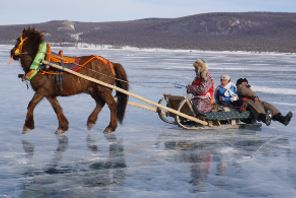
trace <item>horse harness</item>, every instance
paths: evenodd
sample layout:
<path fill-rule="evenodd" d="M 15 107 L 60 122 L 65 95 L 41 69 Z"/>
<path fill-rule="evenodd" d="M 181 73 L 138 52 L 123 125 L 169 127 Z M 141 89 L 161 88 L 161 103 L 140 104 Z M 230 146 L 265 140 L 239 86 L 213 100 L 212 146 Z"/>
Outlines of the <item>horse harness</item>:
<path fill-rule="evenodd" d="M 51 51 L 51 47 L 50 44 L 46 43 L 42 43 L 39 45 L 39 49 L 36 56 L 35 57 L 30 68 L 29 72 L 26 73 L 26 74 L 33 71 L 34 69 L 35 73 L 30 79 L 27 80 L 31 80 L 38 72 L 42 75 L 55 75 L 55 79 L 57 84 L 60 88 L 62 83 L 63 78 L 62 75 L 66 73 L 62 70 L 51 70 L 49 69 L 50 67 L 46 65 L 42 64 L 41 65 L 40 58 L 41 60 L 45 59 L 46 61 L 58 64 L 64 67 L 72 70 L 78 72 L 80 69 L 88 67 L 84 67 L 89 63 L 94 60 L 98 60 L 101 64 L 109 66 L 111 70 L 112 74 L 111 78 L 115 78 L 116 75 L 113 63 L 106 59 L 100 56 L 96 55 L 92 55 L 82 64 L 80 64 L 81 58 L 79 57 L 75 57 L 65 56 L 63 55 L 63 51 L 59 51 L 59 53 L 57 54 Z M 15 55 L 19 55 L 23 54 L 23 48 L 24 42 L 28 39 L 27 37 L 23 38 L 23 34 L 20 38 L 20 42 L 16 48 L 15 51 Z M 18 77 L 23 79 L 24 80 L 25 75 L 19 74 Z M 45 46 L 41 46 L 46 44 L 46 50 L 45 48 L 44 50 Z"/>

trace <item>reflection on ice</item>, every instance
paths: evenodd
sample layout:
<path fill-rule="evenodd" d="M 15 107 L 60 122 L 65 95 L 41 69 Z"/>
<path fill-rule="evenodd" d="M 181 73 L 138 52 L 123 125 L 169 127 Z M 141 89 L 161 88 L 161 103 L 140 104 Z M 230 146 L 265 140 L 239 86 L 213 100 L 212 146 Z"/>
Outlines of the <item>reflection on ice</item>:
<path fill-rule="evenodd" d="M 109 152 L 107 156 L 95 158 L 87 162 L 85 161 L 68 163 L 63 165 L 61 163 L 64 153 L 68 147 L 69 141 L 67 136 L 57 136 L 58 144 L 57 142 L 57 147 L 51 158 L 50 162 L 43 167 L 41 167 L 42 170 L 38 169 L 32 164 L 28 164 L 22 177 L 26 178 L 23 182 L 21 189 L 20 196 L 23 197 L 37 196 L 41 195 L 46 196 L 58 196 L 65 197 L 80 196 L 93 196 L 91 192 L 85 192 L 81 191 L 75 187 L 88 188 L 97 187 L 102 188 L 104 193 L 101 195 L 108 195 L 110 190 L 110 185 L 120 185 L 125 180 L 125 171 L 126 165 L 124 155 L 124 149 L 121 141 L 117 139 L 116 134 L 111 134 L 107 135 L 104 135 L 109 144 L 108 148 Z M 26 140 L 22 140 L 23 146 L 28 162 L 31 162 L 34 157 L 34 144 Z M 86 140 L 87 148 L 96 153 L 99 151 L 97 150 L 93 150 L 96 140 L 88 133 Z M 89 142 L 93 145 L 90 147 Z M 72 186 L 72 189 L 67 189 Z"/>
<path fill-rule="evenodd" d="M 51 160 L 50 164 L 47 165 L 50 167 L 46 168 L 47 169 L 43 172 L 50 174 L 56 174 L 65 173 L 66 170 L 60 169 L 59 171 L 58 167 L 58 163 L 62 160 L 63 154 L 66 150 L 68 146 L 68 140 L 67 136 L 63 136 L 64 135 L 60 136 L 56 136 L 58 137 L 58 144 L 53 156 L 52 160 Z"/>
<path fill-rule="evenodd" d="M 296 147 L 295 120 L 286 128 L 274 122 L 270 127 L 263 126 L 261 131 L 238 130 L 216 131 L 185 131 L 175 126 L 161 122 L 155 114 L 128 106 L 125 122 L 114 134 L 106 135 L 102 133 L 104 123 L 109 120 L 109 113 L 106 109 L 101 113 L 98 122 L 91 131 L 87 130 L 85 120 L 95 105 L 89 97 L 83 95 L 59 99 L 69 120 L 70 130 L 63 136 L 55 136 L 54 132 L 57 122 L 53 111 L 48 103 L 44 102 L 39 105 L 35 112 L 36 129 L 26 135 L 21 135 L 21 128 L 23 124 L 27 104 L 33 92 L 25 87 L 15 76 L 21 71 L 17 63 L 7 66 L 6 64 L 9 47 L 0 48 L 0 64 L 2 73 L 0 87 L 1 99 L 0 108 L 2 112 L 0 130 L 1 137 L 0 152 L 0 197 L 198 197 L 225 197 L 229 198 L 246 197 L 296 197 Z M 280 107 L 285 113 L 291 110 L 295 113 L 295 88 L 296 76 L 294 64 L 296 60 L 295 55 L 281 54 L 219 53 L 214 52 L 105 50 L 65 48 L 65 54 L 83 55 L 92 53 L 101 55 L 112 60 L 123 64 L 129 75 L 132 91 L 155 101 L 159 100 L 165 92 L 184 96 L 184 89 L 181 85 L 178 89 L 175 84 L 186 85 L 193 79 L 192 61 L 199 57 L 208 60 L 212 75 L 217 81 L 222 71 L 226 71 L 235 79 L 242 76 L 249 78 L 252 83 L 258 87 L 260 97 Z"/>
<path fill-rule="evenodd" d="M 238 197 L 248 196 L 252 195 L 256 197 L 260 197 L 266 194 L 271 194 L 266 189 L 254 190 L 252 192 L 244 191 L 248 188 L 250 188 L 249 178 L 252 173 L 248 173 L 247 169 L 254 165 L 260 159 L 267 156 L 272 157 L 286 155 L 291 151 L 284 148 L 289 148 L 289 140 L 286 138 L 281 136 L 271 137 L 261 137 L 253 133 L 248 134 L 238 134 L 230 137 L 224 135 L 220 135 L 212 140 L 202 138 L 194 140 L 190 138 L 184 140 L 178 138 L 174 142 L 173 140 L 164 142 L 164 150 L 174 151 L 174 155 L 168 159 L 171 162 L 175 162 L 183 164 L 188 164 L 190 177 L 190 178 L 186 181 L 192 185 L 190 192 L 210 192 L 214 191 L 225 192 L 237 194 Z M 253 172 L 257 174 L 258 178 L 258 182 L 266 178 L 259 178 L 264 176 L 254 168 Z"/>

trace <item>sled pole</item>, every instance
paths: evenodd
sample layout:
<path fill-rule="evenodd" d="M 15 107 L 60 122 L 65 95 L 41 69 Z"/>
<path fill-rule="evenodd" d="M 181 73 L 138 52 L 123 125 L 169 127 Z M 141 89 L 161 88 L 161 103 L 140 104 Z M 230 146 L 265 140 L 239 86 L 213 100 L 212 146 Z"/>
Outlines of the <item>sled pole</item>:
<path fill-rule="evenodd" d="M 85 75 L 74 71 L 56 64 L 43 60 L 42 63 L 50 66 L 57 69 L 65 71 L 71 74 L 76 76 L 90 81 L 108 88 L 113 89 L 117 91 L 122 93 L 146 103 L 167 111 L 179 116 L 203 125 L 205 126 L 209 124 L 205 121 L 203 121 L 192 116 L 187 115 L 176 110 L 162 105 L 141 96 L 128 91 L 118 87 L 104 82 L 99 80 Z"/>
<path fill-rule="evenodd" d="M 157 113 L 157 108 L 150 106 L 144 105 L 136 102 L 130 101 L 129 100 L 128 105 L 138 108 L 139 108 L 150 111 Z"/>

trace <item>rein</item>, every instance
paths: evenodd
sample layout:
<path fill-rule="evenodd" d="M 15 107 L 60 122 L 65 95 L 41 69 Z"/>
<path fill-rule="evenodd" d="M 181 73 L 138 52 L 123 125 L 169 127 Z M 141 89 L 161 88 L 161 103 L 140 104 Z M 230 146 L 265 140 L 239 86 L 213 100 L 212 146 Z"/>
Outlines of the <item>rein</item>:
<path fill-rule="evenodd" d="M 102 75 L 109 78 L 113 79 L 117 81 L 123 82 L 127 84 L 134 84 L 132 85 L 137 86 L 151 88 L 151 86 L 147 86 L 139 84 L 142 82 L 132 81 L 128 81 L 117 78 L 106 74 L 90 68 L 84 66 L 92 60 L 96 58 L 100 60 L 100 57 L 96 56 L 94 56 L 91 58 L 82 65 L 74 62 L 73 64 L 79 67 L 84 68 L 95 73 Z M 41 69 L 40 74 L 45 75 L 57 75 L 62 73 L 60 72 L 50 72 L 42 70 Z M 173 86 L 166 86 L 162 88 L 169 88 L 178 86 L 175 84 L 177 83 L 173 83 L 172 82 Z M 58 56 L 61 61 L 65 61 L 65 58 L 64 60 L 63 56 L 58 55 Z M 182 85 L 185 87 L 186 87 L 186 85 Z M 64 68 L 62 64 L 61 67 L 63 67 Z M 48 54 L 50 53 L 45 53 Z M 179 88 L 181 87 L 176 87 Z"/>
<path fill-rule="evenodd" d="M 109 78 L 113 79 L 117 81 L 123 82 L 127 84 L 133 84 L 137 86 L 146 87 L 150 87 L 148 88 L 152 87 L 150 86 L 141 85 L 140 82 L 133 82 L 120 79 L 115 77 L 116 76 L 113 64 L 109 61 L 105 59 L 95 55 L 94 55 L 89 59 L 85 62 L 86 63 L 81 64 L 74 62 L 72 64 L 77 66 L 81 68 L 84 68 L 95 73 L 102 75 Z M 94 59 L 97 59 L 101 61 L 105 64 L 109 64 L 111 68 L 113 76 L 112 76 L 87 67 L 85 65 Z M 21 40 L 16 50 L 17 51 L 21 54 L 27 54 L 26 52 L 24 53 L 20 53 L 22 52 L 22 48 L 24 44 L 24 42 L 28 39 L 21 36 L 20 39 Z M 54 72 L 42 70 L 40 70 L 40 74 L 43 75 L 58 75 L 63 74 L 64 69 L 63 68 L 62 72 Z M 66 62 L 67 62 L 67 58 L 64 58 L 64 56 L 58 55 L 56 55 L 61 62 L 61 63 Z M 51 52 L 46 52 L 46 55 L 51 55 Z M 21 77 L 19 76 L 19 78 L 23 78 Z M 174 83 L 174 87 L 176 86 Z M 64 66 L 62 65 L 61 65 L 62 67 Z"/>
<path fill-rule="evenodd" d="M 135 86 L 137 86 L 150 88 L 153 86 L 149 86 L 140 84 L 142 82 L 132 81 L 128 81 L 117 78 L 106 74 L 90 68 L 86 67 L 85 68 L 85 64 L 89 63 L 92 59 L 96 58 L 99 59 L 99 57 L 98 56 L 94 56 L 82 65 L 74 62 L 73 64 L 79 67 L 81 67 L 93 72 L 107 77 L 113 79 L 117 81 L 123 82 L 127 84 L 131 84 Z M 174 86 L 164 86 L 161 88 L 169 88 L 174 87 L 179 88 L 186 87 L 186 85 L 182 85 L 175 83 L 170 83 Z M 59 72 L 53 72 L 41 71 L 41 73 L 39 74 L 46 75 L 55 75 L 62 74 Z M 64 58 L 61 56 L 59 56 L 60 60 L 63 61 L 64 61 Z M 64 68 L 62 64 L 61 67 L 63 67 Z M 64 70 L 63 68 L 62 72 Z M 183 87 L 180 87 L 181 86 Z"/>

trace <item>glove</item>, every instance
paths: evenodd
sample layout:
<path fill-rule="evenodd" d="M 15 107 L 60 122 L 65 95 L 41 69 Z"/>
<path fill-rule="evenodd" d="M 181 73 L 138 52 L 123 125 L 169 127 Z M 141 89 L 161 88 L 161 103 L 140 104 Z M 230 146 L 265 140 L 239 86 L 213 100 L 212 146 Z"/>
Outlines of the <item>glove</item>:
<path fill-rule="evenodd" d="M 187 89 L 187 93 L 192 93 L 193 92 L 193 88 L 192 85 L 189 85 L 185 88 Z"/>
<path fill-rule="evenodd" d="M 223 96 L 219 96 L 219 100 L 220 102 L 225 101 Z"/>
<path fill-rule="evenodd" d="M 246 111 L 248 104 L 247 103 L 243 103 L 240 108 L 240 112 L 242 112 Z"/>
<path fill-rule="evenodd" d="M 254 102 L 260 102 L 260 100 L 258 96 L 256 96 L 252 98 Z"/>
<path fill-rule="evenodd" d="M 237 101 L 238 100 L 238 96 L 236 95 L 234 95 L 230 98 L 231 102 Z"/>

